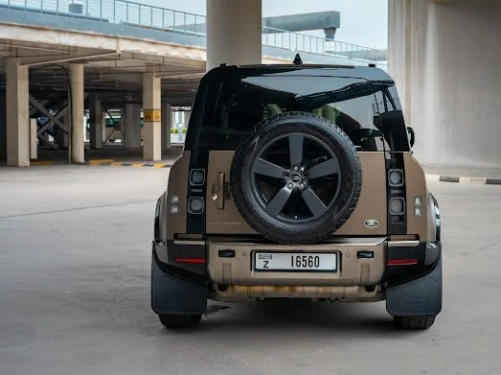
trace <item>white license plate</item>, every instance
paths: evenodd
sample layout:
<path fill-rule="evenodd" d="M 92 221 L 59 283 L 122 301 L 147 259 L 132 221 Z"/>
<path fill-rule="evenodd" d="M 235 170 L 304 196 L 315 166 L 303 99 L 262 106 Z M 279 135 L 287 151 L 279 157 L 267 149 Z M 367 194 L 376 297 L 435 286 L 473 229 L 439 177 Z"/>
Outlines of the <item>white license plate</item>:
<path fill-rule="evenodd" d="M 337 253 L 287 253 L 265 252 L 255 252 L 255 270 L 260 271 L 326 271 L 335 272 L 337 269 Z"/>

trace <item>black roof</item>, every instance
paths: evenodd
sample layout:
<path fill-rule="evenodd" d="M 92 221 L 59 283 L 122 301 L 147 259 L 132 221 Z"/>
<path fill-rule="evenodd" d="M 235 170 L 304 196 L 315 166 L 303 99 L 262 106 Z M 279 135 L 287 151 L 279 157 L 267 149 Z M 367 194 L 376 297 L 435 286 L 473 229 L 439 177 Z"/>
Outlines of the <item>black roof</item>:
<path fill-rule="evenodd" d="M 363 79 L 369 81 L 381 81 L 393 83 L 393 79 L 383 70 L 377 67 L 363 66 L 333 65 L 299 64 L 301 65 L 289 64 L 257 64 L 253 65 L 222 65 L 213 69 L 206 74 L 206 77 L 213 77 L 219 80 L 227 78 L 237 78 L 267 74 L 278 74 L 282 73 L 294 76 L 311 76 L 334 77 L 354 78 Z"/>

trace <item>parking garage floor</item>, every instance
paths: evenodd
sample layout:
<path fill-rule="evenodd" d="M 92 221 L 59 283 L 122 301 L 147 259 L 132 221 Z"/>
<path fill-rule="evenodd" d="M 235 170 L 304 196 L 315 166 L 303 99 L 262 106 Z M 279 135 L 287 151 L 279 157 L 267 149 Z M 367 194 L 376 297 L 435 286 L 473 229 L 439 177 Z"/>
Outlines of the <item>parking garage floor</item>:
<path fill-rule="evenodd" d="M 149 295 L 150 247 L 155 201 L 166 186 L 168 169 L 51 166 L 22 169 L 0 169 L 0 375 L 161 374 L 382 374 L 493 375 L 501 372 L 499 269 L 501 262 L 501 233 L 499 219 L 501 208 L 501 186 L 431 183 L 431 189 L 439 197 L 444 226 L 445 285 L 444 310 L 430 330 L 423 332 L 403 332 L 394 330 L 382 303 L 359 305 L 270 305 L 252 304 L 215 306 L 197 329 L 175 332 L 164 330 L 151 310 Z"/>

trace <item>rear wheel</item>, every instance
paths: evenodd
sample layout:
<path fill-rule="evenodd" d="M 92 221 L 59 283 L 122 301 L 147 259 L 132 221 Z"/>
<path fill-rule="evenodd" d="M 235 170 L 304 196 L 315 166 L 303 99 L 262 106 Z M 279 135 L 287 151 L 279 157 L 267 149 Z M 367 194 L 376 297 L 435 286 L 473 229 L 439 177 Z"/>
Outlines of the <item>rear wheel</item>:
<path fill-rule="evenodd" d="M 422 316 L 412 316 L 394 317 L 394 321 L 398 328 L 407 329 L 421 330 L 430 328 L 434 323 L 436 316 L 434 315 L 426 315 Z"/>
<path fill-rule="evenodd" d="M 184 315 L 168 314 L 160 315 L 159 318 L 161 322 L 165 327 L 170 329 L 181 328 L 186 328 L 193 327 L 199 324 L 201 320 L 201 315 Z"/>

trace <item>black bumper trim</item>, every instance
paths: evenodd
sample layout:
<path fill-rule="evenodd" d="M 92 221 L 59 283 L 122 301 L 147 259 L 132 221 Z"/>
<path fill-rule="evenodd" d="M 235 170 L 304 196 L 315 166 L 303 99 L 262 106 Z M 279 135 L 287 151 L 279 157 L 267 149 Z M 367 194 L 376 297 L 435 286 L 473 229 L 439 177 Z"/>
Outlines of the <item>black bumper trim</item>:
<path fill-rule="evenodd" d="M 171 240 L 167 241 L 153 241 L 153 247 L 160 262 L 170 269 L 178 269 L 170 271 L 180 273 L 178 272 L 185 271 L 193 275 L 191 277 L 197 280 L 205 280 L 207 273 L 206 268 L 206 264 L 202 263 L 197 264 L 189 263 L 182 263 L 176 262 L 176 258 L 186 258 L 207 259 L 205 242 L 198 244 L 193 244 L 191 241 L 185 244 Z"/>
<path fill-rule="evenodd" d="M 423 277 L 431 272 L 436 268 L 441 257 L 441 241 L 436 241 L 434 242 L 420 242 L 418 246 L 414 247 L 389 247 L 387 253 L 387 261 L 395 260 L 412 259 L 418 260 L 416 264 L 408 265 L 387 265 L 385 278 L 386 284 L 388 288 Z M 431 260 L 430 254 L 433 258 Z"/>

